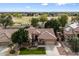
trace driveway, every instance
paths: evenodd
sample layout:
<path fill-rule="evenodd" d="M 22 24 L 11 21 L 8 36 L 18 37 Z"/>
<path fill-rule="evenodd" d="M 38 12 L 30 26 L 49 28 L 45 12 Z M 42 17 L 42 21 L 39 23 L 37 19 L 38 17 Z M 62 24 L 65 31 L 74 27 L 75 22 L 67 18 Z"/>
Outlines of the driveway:
<path fill-rule="evenodd" d="M 5 56 L 7 53 L 9 49 L 9 48 L 6 47 L 8 46 L 0 46 L 0 56 Z"/>
<path fill-rule="evenodd" d="M 46 47 L 46 55 L 51 56 L 59 56 L 60 55 L 57 49 L 57 47 L 61 46 L 58 42 L 58 45 L 46 45 L 45 49 Z"/>

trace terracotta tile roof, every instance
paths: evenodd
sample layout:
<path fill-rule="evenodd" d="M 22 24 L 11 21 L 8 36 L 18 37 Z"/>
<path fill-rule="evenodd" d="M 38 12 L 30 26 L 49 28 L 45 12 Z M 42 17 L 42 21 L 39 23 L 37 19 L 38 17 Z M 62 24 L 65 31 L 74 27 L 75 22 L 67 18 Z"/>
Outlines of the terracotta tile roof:
<path fill-rule="evenodd" d="M 73 34 L 72 31 L 74 30 L 70 30 L 68 31 L 64 30 L 64 34 L 69 35 Z M 75 33 L 79 34 L 79 27 L 75 28 L 74 29 Z"/>
<path fill-rule="evenodd" d="M 36 29 L 31 33 L 34 34 L 39 35 L 41 32 L 37 29 Z"/>
<path fill-rule="evenodd" d="M 52 34 L 55 35 L 54 32 L 55 31 L 51 28 L 43 28 L 41 29 L 36 29 L 38 30 L 42 33 L 46 31 L 47 31 Z"/>
<path fill-rule="evenodd" d="M 38 37 L 41 39 L 46 39 L 44 40 L 49 39 L 55 39 L 56 40 L 57 39 L 52 28 L 37 28 L 31 27 L 27 29 L 31 35 L 32 34 L 39 35 Z"/>
<path fill-rule="evenodd" d="M 10 40 L 5 34 L 1 33 L 0 36 L 0 42 L 10 42 Z"/>
<path fill-rule="evenodd" d="M 53 38 L 53 39 L 56 39 L 53 29 L 50 28 L 41 28 L 41 29 L 37 29 L 33 27 L 31 27 L 25 30 L 28 30 L 30 34 L 42 34 L 42 35 L 39 36 L 44 38 L 44 39 L 52 39 Z M 0 33 L 5 33 L 9 38 L 11 38 L 12 33 L 13 33 L 19 29 L 0 29 Z M 2 40 L 2 39 L 0 41 L 6 41 L 7 40 L 8 41 L 7 39 L 6 40 Z M 44 33 L 42 34 L 42 33 Z M 44 34 L 44 35 L 43 34 Z M 43 35 L 43 36 L 42 36 Z"/>
<path fill-rule="evenodd" d="M 0 30 L 0 33 L 5 33 L 7 36 L 10 37 L 12 33 L 13 33 L 19 29 L 2 29 L 2 30 Z M 9 36 L 10 35 L 10 36 Z"/>
<path fill-rule="evenodd" d="M 44 31 L 46 32 L 41 33 L 38 38 L 39 39 L 50 40 L 56 40 L 56 37 L 51 33 L 47 31 Z"/>
<path fill-rule="evenodd" d="M 27 29 L 31 34 L 34 33 L 44 33 L 42 32 L 47 31 L 53 34 L 54 34 L 54 32 L 52 28 L 42 28 L 40 29 L 38 28 L 31 27 Z"/>
<path fill-rule="evenodd" d="M 28 28 L 28 30 L 35 29 L 34 27 L 30 26 L 30 28 Z"/>
<path fill-rule="evenodd" d="M 31 28 L 25 29 L 29 31 L 29 33 L 33 33 L 35 30 L 35 28 L 33 27 L 29 27 Z"/>
<path fill-rule="evenodd" d="M 64 34 L 67 35 L 72 35 L 73 34 L 72 31 L 64 31 Z"/>
<path fill-rule="evenodd" d="M 6 32 L 4 32 L 10 39 L 11 37 L 11 35 L 19 29 L 6 29 L 4 31 Z"/>
<path fill-rule="evenodd" d="M 78 34 L 79 32 L 79 27 L 75 28 L 75 30 Z"/>

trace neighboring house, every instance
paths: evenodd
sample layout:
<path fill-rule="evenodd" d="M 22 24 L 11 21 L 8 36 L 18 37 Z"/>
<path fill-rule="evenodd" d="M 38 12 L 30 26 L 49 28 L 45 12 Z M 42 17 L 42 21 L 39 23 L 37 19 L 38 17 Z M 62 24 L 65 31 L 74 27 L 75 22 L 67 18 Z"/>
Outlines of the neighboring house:
<path fill-rule="evenodd" d="M 10 44 L 11 41 L 10 40 L 6 35 L 5 33 L 0 33 L 0 46 L 5 46 L 6 44 L 6 46 Z"/>
<path fill-rule="evenodd" d="M 39 45 L 42 44 L 40 45 L 49 44 L 55 44 L 57 40 L 57 39 L 52 28 L 37 28 L 31 27 L 28 29 L 29 33 L 29 37 L 32 41 L 37 43 L 37 41 Z"/>
<path fill-rule="evenodd" d="M 65 28 L 64 31 L 65 39 L 71 39 L 73 36 L 74 35 L 78 37 L 79 37 L 79 26 L 78 22 L 74 22 L 73 24 L 67 25 L 69 26 Z"/>
<path fill-rule="evenodd" d="M 18 30 L 16 29 L 4 29 L 0 28 L 0 46 L 7 46 L 11 43 L 11 39 L 10 39 L 12 34 L 16 31 Z"/>

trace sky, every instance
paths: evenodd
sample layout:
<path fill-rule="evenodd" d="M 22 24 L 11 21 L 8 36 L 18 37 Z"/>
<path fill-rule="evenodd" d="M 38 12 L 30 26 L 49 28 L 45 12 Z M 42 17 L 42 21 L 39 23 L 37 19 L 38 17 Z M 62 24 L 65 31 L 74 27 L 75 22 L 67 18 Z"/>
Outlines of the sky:
<path fill-rule="evenodd" d="M 0 12 L 69 12 L 67 11 L 72 12 L 78 12 L 79 10 L 79 3 L 68 3 L 64 4 L 52 3 L 0 3 Z"/>

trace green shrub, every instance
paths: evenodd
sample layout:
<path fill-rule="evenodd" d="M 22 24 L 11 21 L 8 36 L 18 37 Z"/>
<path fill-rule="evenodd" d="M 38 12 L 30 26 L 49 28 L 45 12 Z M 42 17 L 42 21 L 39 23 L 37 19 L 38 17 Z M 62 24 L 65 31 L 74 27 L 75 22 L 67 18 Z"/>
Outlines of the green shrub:
<path fill-rule="evenodd" d="M 10 53 L 11 54 L 15 54 L 15 50 L 11 50 Z"/>

